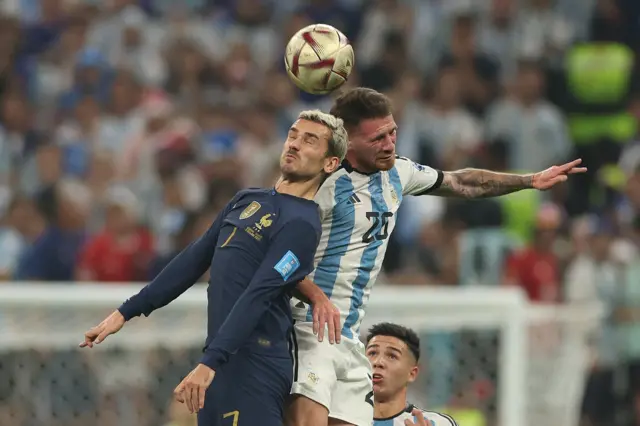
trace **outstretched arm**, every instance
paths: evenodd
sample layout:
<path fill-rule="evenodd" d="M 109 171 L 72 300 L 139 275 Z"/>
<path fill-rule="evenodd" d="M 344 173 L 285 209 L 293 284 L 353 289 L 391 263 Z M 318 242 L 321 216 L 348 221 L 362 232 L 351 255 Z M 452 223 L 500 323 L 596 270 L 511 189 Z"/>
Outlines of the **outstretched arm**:
<path fill-rule="evenodd" d="M 434 190 L 430 195 L 447 196 L 466 198 L 482 198 L 498 196 L 507 194 L 525 189 L 533 188 L 533 174 L 524 175 L 494 172 L 487 170 L 469 168 L 456 171 L 448 172 L 444 172 L 442 182 L 439 188 Z"/>
<path fill-rule="evenodd" d="M 553 166 L 541 172 L 533 174 L 518 174 L 502 173 L 485 170 L 469 168 L 451 172 L 444 172 L 442 182 L 438 188 L 433 190 L 430 195 L 461 197 L 464 198 L 486 198 L 504 195 L 526 189 L 546 190 L 561 182 L 565 182 L 570 174 L 584 173 L 588 170 L 584 167 L 576 167 L 582 162 L 578 159 L 560 166 Z"/>

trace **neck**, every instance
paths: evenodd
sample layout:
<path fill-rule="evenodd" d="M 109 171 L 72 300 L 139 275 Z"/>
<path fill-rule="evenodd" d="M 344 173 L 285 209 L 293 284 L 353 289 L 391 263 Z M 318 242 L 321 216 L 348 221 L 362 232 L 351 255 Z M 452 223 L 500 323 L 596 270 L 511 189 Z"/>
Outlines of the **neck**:
<path fill-rule="evenodd" d="M 351 167 L 357 171 L 364 173 L 371 173 L 375 172 L 375 171 L 361 165 L 360 164 L 355 157 L 354 152 L 352 151 L 348 151 L 346 156 L 345 159 L 347 160 Z"/>
<path fill-rule="evenodd" d="M 302 181 L 292 181 L 283 176 L 281 176 L 275 186 L 276 191 L 280 193 L 294 196 L 310 200 L 313 200 L 319 188 L 320 184 L 319 179 L 314 179 Z"/>
<path fill-rule="evenodd" d="M 374 396 L 374 400 L 376 401 L 374 409 L 374 417 L 378 419 L 382 419 L 391 417 L 396 415 L 404 410 L 407 405 L 406 396 L 406 389 L 403 390 L 388 400 L 381 401 Z"/>

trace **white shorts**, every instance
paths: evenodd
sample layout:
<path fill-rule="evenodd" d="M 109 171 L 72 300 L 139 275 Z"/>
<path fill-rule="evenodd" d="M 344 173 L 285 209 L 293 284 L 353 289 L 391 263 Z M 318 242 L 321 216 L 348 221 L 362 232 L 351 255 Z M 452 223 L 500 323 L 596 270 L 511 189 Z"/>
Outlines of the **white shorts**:
<path fill-rule="evenodd" d="M 341 343 L 331 345 L 326 336 L 321 343 L 314 334 L 311 322 L 295 322 L 292 347 L 294 358 L 294 382 L 291 393 L 304 396 L 328 408 L 330 417 L 358 426 L 371 426 L 373 422 L 373 402 L 372 371 L 370 363 L 365 353 L 365 346 L 358 340 L 348 339 L 342 336 Z"/>

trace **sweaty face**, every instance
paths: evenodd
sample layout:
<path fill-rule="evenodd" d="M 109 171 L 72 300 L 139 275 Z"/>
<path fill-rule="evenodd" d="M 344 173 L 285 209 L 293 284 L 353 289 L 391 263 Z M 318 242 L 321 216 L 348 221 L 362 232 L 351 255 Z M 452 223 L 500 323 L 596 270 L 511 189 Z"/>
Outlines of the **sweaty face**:
<path fill-rule="evenodd" d="M 329 159 L 326 155 L 331 132 L 327 127 L 322 124 L 303 119 L 299 119 L 292 126 L 289 131 L 280 160 L 280 166 L 283 176 L 289 180 L 308 180 L 316 177 L 324 171 L 329 172 L 334 171 L 328 169 Z"/>
<path fill-rule="evenodd" d="M 381 170 L 388 170 L 394 167 L 395 161 L 395 150 L 397 126 L 392 115 L 382 118 L 371 119 L 362 121 L 359 126 L 354 129 L 349 133 L 350 143 L 349 150 L 353 153 L 351 157 L 356 159 L 354 166 L 358 170 L 369 173 Z"/>
<path fill-rule="evenodd" d="M 366 354 L 373 368 L 373 388 L 375 400 L 383 402 L 395 397 L 398 393 L 403 391 L 409 383 L 414 381 L 418 373 L 418 368 L 416 364 L 416 360 L 405 342 L 397 338 L 388 336 L 375 336 L 368 342 L 366 350 Z"/>

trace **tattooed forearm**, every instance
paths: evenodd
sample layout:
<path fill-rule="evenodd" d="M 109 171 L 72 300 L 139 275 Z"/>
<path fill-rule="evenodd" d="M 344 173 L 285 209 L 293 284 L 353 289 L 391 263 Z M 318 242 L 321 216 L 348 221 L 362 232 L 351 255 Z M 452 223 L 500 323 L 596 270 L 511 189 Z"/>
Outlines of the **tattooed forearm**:
<path fill-rule="evenodd" d="M 452 172 L 445 172 L 441 186 L 431 193 L 434 195 L 464 197 L 462 198 L 483 198 L 499 196 L 526 189 L 532 188 L 533 178 L 534 174 L 523 175 L 493 172 L 486 170 L 468 168 Z"/>

